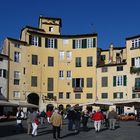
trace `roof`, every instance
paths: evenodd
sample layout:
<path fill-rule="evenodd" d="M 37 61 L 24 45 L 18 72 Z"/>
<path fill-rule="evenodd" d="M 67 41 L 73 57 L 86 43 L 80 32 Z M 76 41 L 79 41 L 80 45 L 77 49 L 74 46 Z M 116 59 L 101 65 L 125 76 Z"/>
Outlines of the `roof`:
<path fill-rule="evenodd" d="M 95 36 L 96 38 L 97 34 L 98 33 L 86 34 L 79 34 L 75 35 L 77 34 L 73 35 L 60 35 L 48 34 L 39 32 L 31 31 L 28 30 L 28 33 L 32 34 L 36 34 L 42 36 L 50 37 L 63 38 L 78 38 L 91 37 Z"/>
<path fill-rule="evenodd" d="M 140 35 L 136 35 L 136 36 L 127 37 L 126 40 L 137 39 L 135 38 L 140 38 Z"/>
<path fill-rule="evenodd" d="M 22 44 L 27 44 L 27 42 L 16 39 L 8 37 L 7 38 L 8 40 L 16 42 Z"/>
<path fill-rule="evenodd" d="M 0 54 L 0 57 L 4 57 L 9 58 L 9 56 L 4 54 Z"/>

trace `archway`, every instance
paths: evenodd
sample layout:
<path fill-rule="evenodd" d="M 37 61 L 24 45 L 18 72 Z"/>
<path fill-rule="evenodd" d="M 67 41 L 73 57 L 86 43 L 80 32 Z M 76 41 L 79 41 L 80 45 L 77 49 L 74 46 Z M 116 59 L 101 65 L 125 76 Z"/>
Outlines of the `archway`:
<path fill-rule="evenodd" d="M 35 104 L 35 105 L 39 105 L 39 98 L 38 94 L 34 93 L 32 93 L 28 95 L 27 99 L 28 103 Z"/>

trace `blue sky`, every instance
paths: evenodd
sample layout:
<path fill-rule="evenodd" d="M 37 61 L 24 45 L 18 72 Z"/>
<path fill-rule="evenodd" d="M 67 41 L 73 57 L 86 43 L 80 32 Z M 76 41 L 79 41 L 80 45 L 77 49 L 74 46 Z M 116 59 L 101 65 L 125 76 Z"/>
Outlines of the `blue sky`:
<path fill-rule="evenodd" d="M 98 34 L 98 46 L 106 50 L 112 42 L 116 47 L 120 46 L 121 47 L 125 47 L 125 38 L 131 36 L 140 34 L 140 0 L 1 0 L 0 3 L 0 45 L 2 45 L 2 41 L 7 37 L 11 37 L 14 38 L 19 39 L 21 29 L 27 25 L 37 27 L 38 25 L 38 19 L 39 15 L 47 16 L 52 17 L 58 17 L 62 19 L 62 25 L 61 34 L 81 34 L 97 32 Z"/>

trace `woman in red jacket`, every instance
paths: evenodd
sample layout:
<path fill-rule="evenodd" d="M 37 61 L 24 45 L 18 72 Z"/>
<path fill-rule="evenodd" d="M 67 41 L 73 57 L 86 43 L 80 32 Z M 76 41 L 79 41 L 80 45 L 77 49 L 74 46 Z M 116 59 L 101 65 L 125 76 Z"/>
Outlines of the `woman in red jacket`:
<path fill-rule="evenodd" d="M 93 118 L 94 122 L 95 131 L 98 132 L 101 130 L 101 122 L 104 118 L 102 113 L 99 109 L 96 113 L 95 111 Z"/>

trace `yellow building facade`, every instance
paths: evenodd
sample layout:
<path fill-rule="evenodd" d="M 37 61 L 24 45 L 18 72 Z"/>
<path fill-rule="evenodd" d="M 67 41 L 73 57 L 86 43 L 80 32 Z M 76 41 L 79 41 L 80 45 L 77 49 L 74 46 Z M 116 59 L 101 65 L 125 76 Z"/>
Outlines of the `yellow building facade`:
<path fill-rule="evenodd" d="M 98 48 L 97 41 L 97 34 L 95 33 L 90 34 L 70 35 L 61 35 L 60 31 L 62 26 L 61 18 L 55 18 L 45 17 L 39 16 L 39 24 L 38 28 L 27 26 L 21 30 L 20 39 L 18 40 L 11 38 L 7 38 L 5 41 L 5 45 L 2 52 L 10 57 L 9 66 L 9 87 L 8 91 L 10 101 L 20 101 L 27 102 L 39 105 L 40 109 L 46 109 L 47 105 L 52 104 L 55 106 L 59 106 L 61 104 L 65 106 L 70 105 L 89 103 L 96 101 L 108 101 L 129 100 L 133 98 L 139 98 L 140 90 L 140 77 L 139 73 L 140 63 L 140 57 L 139 40 L 140 36 L 131 37 L 126 39 L 126 47 L 115 47 L 111 44 L 108 50 L 103 50 Z"/>
<path fill-rule="evenodd" d="M 45 109 L 47 104 L 52 104 L 56 106 L 62 104 L 65 106 L 69 104 L 72 105 L 89 102 L 95 101 L 96 85 L 96 80 L 97 42 L 97 33 L 90 34 L 74 35 L 60 35 L 61 19 L 57 18 L 53 18 L 39 17 L 39 28 L 35 28 L 27 26 L 21 30 L 20 40 L 9 38 L 5 39 L 5 46 L 3 50 L 4 53 L 10 56 L 9 69 L 9 100 L 14 101 L 20 101 L 33 103 L 39 105 L 41 109 Z"/>

